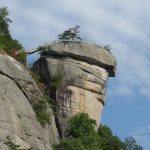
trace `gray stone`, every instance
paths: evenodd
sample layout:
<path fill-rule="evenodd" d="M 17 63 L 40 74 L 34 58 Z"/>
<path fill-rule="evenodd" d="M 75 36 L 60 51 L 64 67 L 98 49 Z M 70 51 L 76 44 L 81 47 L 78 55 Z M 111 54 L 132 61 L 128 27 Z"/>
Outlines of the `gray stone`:
<path fill-rule="evenodd" d="M 46 47 L 47 53 L 52 56 L 53 55 L 58 57 L 59 56 L 67 57 L 71 57 L 77 60 L 80 60 L 86 62 L 90 64 L 97 65 L 100 67 L 106 68 L 109 73 L 109 76 L 113 76 L 115 75 L 116 65 L 116 60 L 114 56 L 107 50 L 99 46 L 86 43 L 80 42 L 69 42 L 65 43 L 59 42 L 61 43 L 54 43 Z"/>
<path fill-rule="evenodd" d="M 51 125 L 48 124 L 43 128 L 37 120 L 36 115 L 32 107 L 35 104 L 40 100 L 43 96 L 36 84 L 25 67 L 9 56 L 0 54 L 0 150 L 7 150 L 8 146 L 3 143 L 6 141 L 6 136 L 9 136 L 14 143 L 20 145 L 22 149 L 27 149 L 33 147 L 34 150 L 48 150 L 52 149 L 52 144 L 58 143 L 58 135 L 53 114 L 50 108 L 48 110 L 51 122 Z"/>
<path fill-rule="evenodd" d="M 51 85 L 53 77 L 57 74 L 61 72 L 64 74 L 63 80 L 59 87 L 54 91 L 52 93 L 53 96 L 55 91 L 54 100 L 55 98 L 57 117 L 57 127 L 59 130 L 60 136 L 64 136 L 67 123 L 68 119 L 76 114 L 80 112 L 84 112 L 88 113 L 91 118 L 95 119 L 97 123 L 97 127 L 99 126 L 101 119 L 101 115 L 103 108 L 104 103 L 105 105 L 106 89 L 106 85 L 108 76 L 114 76 L 116 68 L 116 61 L 113 55 L 109 52 L 103 48 L 85 43 L 76 43 L 68 42 L 66 43 L 56 43 L 46 46 L 45 49 L 46 55 L 37 61 L 34 65 L 41 75 L 47 80 L 47 84 Z"/>

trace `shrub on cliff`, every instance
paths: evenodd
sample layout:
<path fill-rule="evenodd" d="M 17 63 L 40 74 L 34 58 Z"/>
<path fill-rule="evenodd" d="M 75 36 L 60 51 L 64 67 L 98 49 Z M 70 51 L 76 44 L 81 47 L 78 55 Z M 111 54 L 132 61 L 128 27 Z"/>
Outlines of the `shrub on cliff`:
<path fill-rule="evenodd" d="M 37 104 L 36 103 L 33 107 L 34 111 L 35 112 L 37 121 L 39 121 L 42 127 L 46 127 L 45 126 L 47 123 L 50 124 L 49 115 L 47 111 L 47 108 L 49 108 L 48 104 L 45 99 L 40 100 Z"/>
<path fill-rule="evenodd" d="M 76 115 L 68 121 L 68 126 L 66 130 L 66 136 L 68 137 L 77 138 L 81 138 L 87 136 L 88 136 L 92 133 L 96 133 L 95 132 L 94 128 L 96 124 L 96 121 L 90 118 L 89 118 L 88 114 L 84 113 L 80 113 Z"/>
<path fill-rule="evenodd" d="M 111 52 L 112 49 L 110 45 L 105 45 L 103 48 L 109 52 Z"/>
<path fill-rule="evenodd" d="M 69 120 L 67 129 L 66 130 L 66 136 L 65 138 L 61 140 L 59 145 L 54 145 L 54 150 L 142 150 L 142 147 L 138 145 L 137 144 L 135 140 L 125 140 L 124 142 L 120 140 L 117 136 L 114 136 L 110 128 L 104 125 L 105 126 L 101 125 L 98 129 L 98 132 L 95 131 L 95 127 L 96 123 L 95 120 L 89 118 L 89 116 L 85 113 L 80 113 L 76 115 Z"/>
<path fill-rule="evenodd" d="M 78 25 L 65 31 L 57 36 L 59 40 L 66 41 L 68 40 L 73 41 L 81 41 L 82 39 L 80 37 L 80 31 L 79 33 L 80 26 Z"/>
<path fill-rule="evenodd" d="M 7 34 L 9 36 L 10 36 L 8 28 L 9 24 L 9 23 L 13 22 L 8 18 L 9 13 L 7 9 L 7 7 L 3 7 L 1 8 L 0 9 L 0 35 L 4 34 L 2 35 Z"/>
<path fill-rule="evenodd" d="M 11 23 L 12 22 L 10 18 L 8 17 L 9 13 L 8 9 L 6 8 L 8 7 L 0 7 L 0 49 L 2 49 L 6 51 L 9 55 L 12 55 L 14 49 L 15 50 L 19 50 L 23 48 L 21 44 L 15 39 L 12 38 L 9 31 L 9 23 Z M 24 54 L 20 54 L 15 58 L 19 61 L 25 65 L 26 65 L 26 58 L 27 56 L 23 53 Z"/>
<path fill-rule="evenodd" d="M 18 60 L 18 61 L 26 66 L 27 66 L 27 53 L 25 52 L 23 52 L 21 53 L 16 56 L 16 60 Z"/>
<path fill-rule="evenodd" d="M 124 149 L 122 150 L 143 150 L 143 148 L 139 145 L 137 145 L 136 140 L 132 137 L 127 137 L 126 139 L 125 137 L 124 144 Z"/>
<path fill-rule="evenodd" d="M 89 116 L 85 113 L 80 113 L 76 115 L 68 121 L 68 126 L 66 130 L 66 135 L 65 139 L 61 140 L 60 144 L 54 146 L 54 150 L 102 150 L 100 143 L 100 139 L 94 128 L 95 128 L 96 122 L 95 120 L 89 118 Z"/>
<path fill-rule="evenodd" d="M 97 132 L 100 138 L 100 141 L 102 142 L 100 142 L 103 149 L 104 150 L 123 150 L 121 149 L 125 146 L 123 146 L 123 142 L 116 136 L 114 136 L 110 128 L 105 125 L 100 125 L 98 129 L 98 132 Z"/>
<path fill-rule="evenodd" d="M 52 77 L 50 87 L 53 91 L 54 90 L 58 89 L 63 81 L 64 76 L 63 72 L 56 72 Z"/>
<path fill-rule="evenodd" d="M 6 141 L 3 142 L 4 144 L 8 146 L 10 150 L 33 150 L 33 148 L 24 149 L 20 148 L 21 146 L 22 145 L 18 145 L 12 142 L 11 138 L 8 136 L 6 136 Z"/>

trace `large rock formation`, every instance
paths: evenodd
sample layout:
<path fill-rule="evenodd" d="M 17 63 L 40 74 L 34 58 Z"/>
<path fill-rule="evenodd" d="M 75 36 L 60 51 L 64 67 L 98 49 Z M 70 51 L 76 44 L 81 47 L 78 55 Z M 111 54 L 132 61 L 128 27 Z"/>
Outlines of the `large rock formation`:
<path fill-rule="evenodd" d="M 42 57 L 35 63 L 35 70 L 38 71 L 45 83 L 49 89 L 47 93 L 52 97 L 55 102 L 53 110 L 56 111 L 55 117 L 52 115 L 54 114 L 50 107 L 45 107 L 50 121 L 43 127 L 37 119 L 37 116 L 35 106 L 45 99 L 37 85 L 30 75 L 26 68 L 11 57 L 5 54 L 0 54 L 0 150 L 5 150 L 9 149 L 8 142 L 6 145 L 7 137 L 9 137 L 14 144 L 19 145 L 21 149 L 46 150 L 52 150 L 52 144 L 59 142 L 59 138 L 64 136 L 67 120 L 72 116 L 79 112 L 84 112 L 88 113 L 90 117 L 96 120 L 98 126 L 100 123 L 101 113 L 105 102 L 107 78 L 115 76 L 116 61 L 113 55 L 108 51 L 98 46 L 85 43 L 79 43 L 68 42 L 64 43 L 56 43 L 43 47 Z"/>
<path fill-rule="evenodd" d="M 108 76 L 114 77 L 115 73 L 116 65 L 116 61 L 114 57 L 110 52 L 105 49 L 98 46 L 85 43 L 79 43 L 67 42 L 65 43 L 55 43 L 42 48 L 44 48 L 43 55 L 35 64 L 36 70 L 43 76 L 47 83 L 51 85 L 53 79 L 59 72 L 63 73 L 63 80 L 60 86 L 56 90 L 54 96 L 54 90 L 52 96 L 55 101 L 56 105 L 55 109 L 57 113 L 56 121 L 60 136 L 63 136 L 67 121 L 70 117 L 79 112 L 83 111 L 89 114 L 90 117 L 96 120 L 98 127 L 101 119 L 101 114 L 103 107 L 105 103 L 106 84 Z"/>
<path fill-rule="evenodd" d="M 15 60 L 9 56 L 0 54 L 0 150 L 8 150 L 9 148 L 7 144 L 3 144 L 7 141 L 6 137 L 9 136 L 13 143 L 22 146 L 19 148 L 26 149 L 33 148 L 33 150 L 48 150 L 52 149 L 52 144 L 58 142 L 58 135 L 53 114 L 50 108 L 47 111 L 49 115 L 51 124 L 48 124 L 43 128 L 39 122 L 37 121 L 35 111 L 34 113 L 33 107 L 43 96 L 42 94 L 28 72 L 24 67 L 24 66 L 19 63 Z"/>

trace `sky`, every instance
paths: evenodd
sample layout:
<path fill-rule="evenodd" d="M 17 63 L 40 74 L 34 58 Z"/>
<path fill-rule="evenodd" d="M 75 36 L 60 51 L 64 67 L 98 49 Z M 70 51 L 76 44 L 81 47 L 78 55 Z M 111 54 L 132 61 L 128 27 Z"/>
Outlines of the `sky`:
<path fill-rule="evenodd" d="M 134 136 L 138 143 L 144 147 L 144 150 L 150 150 L 150 134 L 145 134 L 150 133 L 150 120 L 148 116 L 150 115 L 150 37 L 150 15 L 149 11 L 150 5 L 150 0 L 74 0 L 43 0 L 45 1 L 37 0 L 0 0 L 0 7 L 7 6 L 10 12 L 10 17 L 13 22 L 10 26 L 10 29 L 12 36 L 20 41 L 26 49 L 31 49 L 52 41 L 57 39 L 57 35 L 67 29 L 80 24 L 81 37 L 86 41 L 97 43 L 100 45 L 111 45 L 112 51 L 117 60 L 117 70 L 115 78 L 109 78 L 107 86 L 107 93 L 106 104 L 102 116 L 102 123 L 107 125 L 112 128 L 113 133 L 117 135 L 122 139 L 131 135 L 135 135 L 143 133 L 146 133 L 139 136 Z"/>

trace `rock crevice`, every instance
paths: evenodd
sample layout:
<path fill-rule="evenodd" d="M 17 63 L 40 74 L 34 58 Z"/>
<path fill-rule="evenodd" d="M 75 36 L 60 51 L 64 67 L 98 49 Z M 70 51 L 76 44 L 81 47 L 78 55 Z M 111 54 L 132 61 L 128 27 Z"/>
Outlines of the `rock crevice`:
<path fill-rule="evenodd" d="M 26 68 L 10 56 L 0 54 L 0 150 L 8 150 L 8 145 L 4 144 L 8 135 L 11 138 L 12 142 L 22 147 L 19 148 L 24 149 L 33 148 L 33 150 L 51 150 L 53 144 L 59 143 L 59 139 L 64 137 L 68 119 L 81 111 L 88 113 L 91 118 L 96 120 L 98 128 L 100 123 L 102 110 L 105 103 L 106 91 L 106 85 L 108 77 L 115 76 L 116 64 L 116 60 L 112 54 L 104 49 L 95 45 L 84 43 L 66 42 L 68 43 L 55 43 L 45 47 L 44 54 L 40 59 L 35 62 L 34 69 L 39 73 L 48 89 L 48 93 L 54 101 L 54 109 L 46 108 L 51 123 L 46 123 L 44 128 L 37 119 L 34 106 L 42 100 L 44 96 Z M 64 76 L 59 80 L 60 75 Z M 57 86 L 57 79 L 59 84 Z M 54 117 L 54 112 L 56 116 Z"/>
<path fill-rule="evenodd" d="M 3 143 L 7 140 L 6 137 L 9 136 L 14 144 L 20 145 L 22 149 L 26 149 L 30 148 L 42 150 L 48 150 L 52 149 L 52 144 L 58 143 L 58 135 L 55 123 L 53 114 L 51 110 L 48 111 L 51 112 L 50 120 L 51 118 L 51 125 L 46 125 L 44 129 L 37 120 L 36 115 L 32 107 L 36 103 L 40 100 L 43 96 L 38 87 L 28 72 L 25 67 L 9 56 L 0 54 L 0 115 L 1 119 L 0 124 L 0 141 L 5 141 L 0 143 L 0 149 L 5 150 L 9 147 Z"/>
<path fill-rule="evenodd" d="M 56 43 L 49 45 L 44 48 L 44 55 L 39 60 L 35 62 L 34 66 L 39 73 L 45 78 L 47 83 L 51 85 L 53 76 L 60 72 L 64 74 L 64 77 L 62 82 L 58 89 L 56 89 L 55 93 L 55 97 L 54 99 L 57 106 L 56 112 L 57 110 L 57 120 L 59 123 L 62 135 L 64 137 L 67 120 L 72 116 L 79 112 L 83 111 L 89 114 L 90 117 L 96 120 L 98 127 L 100 123 L 100 118 L 103 107 L 105 103 L 107 77 L 115 76 L 116 65 L 116 61 L 114 57 L 111 53 L 104 49 L 100 47 L 93 45 L 85 43 L 80 43 L 68 42 L 66 43 Z"/>

